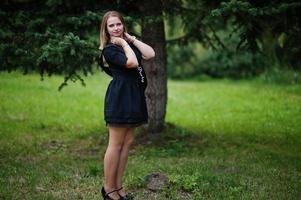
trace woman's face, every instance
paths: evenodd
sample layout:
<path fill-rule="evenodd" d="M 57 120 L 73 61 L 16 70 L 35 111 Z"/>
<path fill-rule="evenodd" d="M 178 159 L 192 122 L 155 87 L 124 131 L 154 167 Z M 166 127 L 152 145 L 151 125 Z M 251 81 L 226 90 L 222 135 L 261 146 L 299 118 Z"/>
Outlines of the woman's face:
<path fill-rule="evenodd" d="M 107 30 L 110 36 L 121 37 L 124 31 L 124 27 L 121 21 L 118 17 L 112 16 L 108 18 L 107 23 Z"/>

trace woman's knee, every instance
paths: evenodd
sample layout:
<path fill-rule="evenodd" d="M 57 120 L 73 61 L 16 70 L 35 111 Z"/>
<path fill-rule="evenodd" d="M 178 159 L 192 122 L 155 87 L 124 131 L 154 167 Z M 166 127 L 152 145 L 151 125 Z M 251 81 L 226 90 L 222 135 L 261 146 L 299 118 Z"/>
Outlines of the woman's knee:
<path fill-rule="evenodd" d="M 109 148 L 113 150 L 120 151 L 122 149 L 123 143 L 119 142 L 109 142 L 108 147 Z"/>
<path fill-rule="evenodd" d="M 128 135 L 126 137 L 125 141 L 125 145 L 129 146 L 133 144 L 135 140 L 134 137 L 133 130 L 131 130 L 127 133 Z"/>
<path fill-rule="evenodd" d="M 127 146 L 131 146 L 134 142 L 134 137 L 129 137 L 131 138 L 128 138 L 125 142 Z"/>
<path fill-rule="evenodd" d="M 124 141 L 127 131 L 127 129 L 123 128 L 110 128 L 109 131 L 109 142 L 108 147 L 117 150 L 121 150 L 123 145 Z"/>

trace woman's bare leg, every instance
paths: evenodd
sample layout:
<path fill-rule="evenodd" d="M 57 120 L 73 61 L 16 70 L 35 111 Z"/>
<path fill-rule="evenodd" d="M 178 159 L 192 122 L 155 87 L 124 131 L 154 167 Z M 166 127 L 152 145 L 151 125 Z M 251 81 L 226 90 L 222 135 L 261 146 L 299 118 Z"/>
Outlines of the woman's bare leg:
<path fill-rule="evenodd" d="M 116 177 L 116 186 L 117 188 L 121 188 L 122 186 L 122 179 L 126 166 L 128 159 L 129 150 L 131 145 L 134 141 L 134 134 L 135 128 L 128 128 L 121 151 Z M 127 194 L 123 191 L 125 190 L 120 190 L 119 193 L 120 195 L 124 196 Z"/>
<path fill-rule="evenodd" d="M 117 188 L 116 181 L 116 174 L 118 169 L 118 165 L 120 158 L 122 146 L 124 142 L 125 138 L 127 134 L 127 128 L 126 128 L 109 127 L 109 141 L 107 149 L 105 154 L 104 161 L 104 188 L 106 192 L 109 192 Z M 117 193 L 118 192 L 114 192 L 109 195 L 111 198 L 118 199 L 119 197 Z"/>

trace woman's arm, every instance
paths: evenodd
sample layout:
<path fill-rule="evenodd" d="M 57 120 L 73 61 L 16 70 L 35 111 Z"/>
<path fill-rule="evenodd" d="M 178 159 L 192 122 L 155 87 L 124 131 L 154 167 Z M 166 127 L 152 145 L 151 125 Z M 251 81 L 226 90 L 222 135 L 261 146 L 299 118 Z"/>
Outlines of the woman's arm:
<path fill-rule="evenodd" d="M 142 54 L 142 58 L 146 60 L 148 60 L 155 57 L 155 52 L 152 47 L 148 45 L 137 39 L 135 38 L 137 37 L 132 36 L 127 33 L 125 33 L 126 38 L 139 49 Z"/>
<path fill-rule="evenodd" d="M 129 45 L 125 40 L 119 37 L 111 37 L 111 41 L 112 43 L 117 45 L 122 46 L 123 49 L 125 53 L 126 58 L 127 56 L 127 60 L 126 67 L 129 68 L 135 68 L 139 65 L 138 61 L 134 52 Z"/>

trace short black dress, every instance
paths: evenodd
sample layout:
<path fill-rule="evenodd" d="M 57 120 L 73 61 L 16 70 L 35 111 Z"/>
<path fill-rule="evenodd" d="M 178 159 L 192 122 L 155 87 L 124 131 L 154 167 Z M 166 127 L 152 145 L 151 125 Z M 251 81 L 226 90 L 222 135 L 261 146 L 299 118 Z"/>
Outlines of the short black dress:
<path fill-rule="evenodd" d="M 126 68 L 127 58 L 122 47 L 109 42 L 103 50 L 103 55 L 105 59 L 109 66 L 113 78 L 110 82 L 106 92 L 104 106 L 104 118 L 107 125 L 115 127 L 135 127 L 139 126 L 148 122 L 148 115 L 145 95 L 145 91 L 147 84 L 147 80 L 144 69 L 141 64 L 142 55 L 138 48 L 131 44 L 130 46 L 136 55 L 139 65 L 137 68 Z"/>

